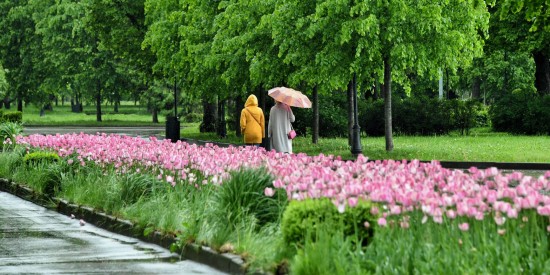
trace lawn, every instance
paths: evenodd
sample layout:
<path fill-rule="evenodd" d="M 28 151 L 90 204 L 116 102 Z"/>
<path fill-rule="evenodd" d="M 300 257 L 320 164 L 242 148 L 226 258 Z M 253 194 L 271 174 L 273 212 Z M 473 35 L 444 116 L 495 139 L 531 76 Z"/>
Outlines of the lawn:
<path fill-rule="evenodd" d="M 371 159 L 393 159 L 397 160 L 408 159 L 451 161 L 511 162 L 525 162 L 550 163 L 550 136 L 523 136 L 491 132 L 486 128 L 473 129 L 471 134 L 467 136 L 456 134 L 440 136 L 394 136 L 394 149 L 391 153 L 385 150 L 385 137 L 370 137 L 362 136 L 361 141 L 363 154 Z M 347 138 L 320 138 L 317 144 L 311 143 L 311 136 L 298 136 L 294 141 L 293 145 L 294 153 L 305 153 L 309 155 L 316 155 L 320 154 L 341 156 L 345 159 L 354 159 L 347 142 Z M 216 137 L 214 133 L 199 133 L 198 124 L 186 124 L 180 135 L 184 138 L 242 144 L 242 140 L 236 137 L 233 132 L 228 133 L 228 137 L 224 139 Z"/>
<path fill-rule="evenodd" d="M 110 105 L 106 105 L 102 106 L 102 122 L 97 122 L 96 117 L 95 106 L 84 106 L 82 113 L 75 113 L 71 112 L 70 104 L 61 105 L 53 107 L 53 111 L 46 111 L 44 116 L 40 116 L 39 109 L 31 105 L 23 108 L 23 121 L 25 125 L 30 126 L 158 126 L 164 126 L 165 116 L 158 114 L 159 124 L 152 123 L 152 115 L 148 113 L 146 108 L 140 105 L 136 105 L 132 102 L 121 102 L 118 113 L 114 113 L 114 106 Z"/>

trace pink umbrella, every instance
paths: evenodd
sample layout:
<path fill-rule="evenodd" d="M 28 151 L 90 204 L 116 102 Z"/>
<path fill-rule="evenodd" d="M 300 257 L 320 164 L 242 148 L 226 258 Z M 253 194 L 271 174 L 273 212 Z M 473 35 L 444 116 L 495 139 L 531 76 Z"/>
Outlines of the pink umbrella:
<path fill-rule="evenodd" d="M 311 108 L 312 104 L 308 97 L 303 94 L 299 91 L 290 88 L 284 87 L 276 87 L 268 90 L 268 95 L 276 100 L 284 103 L 290 106 L 302 108 Z"/>

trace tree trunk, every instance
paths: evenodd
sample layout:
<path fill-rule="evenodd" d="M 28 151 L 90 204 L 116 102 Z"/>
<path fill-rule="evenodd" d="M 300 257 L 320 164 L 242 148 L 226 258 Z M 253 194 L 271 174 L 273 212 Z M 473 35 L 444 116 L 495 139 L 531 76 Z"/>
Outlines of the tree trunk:
<path fill-rule="evenodd" d="M 216 125 L 217 107 L 216 103 L 210 102 L 206 99 L 202 99 L 203 107 L 203 120 L 200 126 L 200 131 L 201 133 L 208 132 L 215 132 L 216 130 Z"/>
<path fill-rule="evenodd" d="M 351 80 L 348 82 L 347 91 L 347 96 L 348 108 L 347 106 L 348 112 L 348 145 L 350 146 L 352 145 L 353 125 L 354 124 L 353 111 L 354 102 L 353 95 L 353 84 Z"/>
<path fill-rule="evenodd" d="M 373 83 L 373 100 L 378 100 L 380 97 L 380 89 L 381 85 L 380 85 L 377 80 L 374 85 Z"/>
<path fill-rule="evenodd" d="M 225 117 L 225 99 L 219 99 L 218 102 L 218 120 L 217 118 L 218 123 L 216 129 L 217 127 L 217 135 L 222 138 L 225 138 L 227 135 Z"/>
<path fill-rule="evenodd" d="M 22 96 L 20 92 L 18 92 L 17 95 L 18 95 L 17 98 L 17 111 L 22 112 L 23 110 L 23 101 Z"/>
<path fill-rule="evenodd" d="M 312 97 L 313 118 L 312 133 L 312 141 L 313 145 L 318 143 L 319 135 L 319 114 L 318 93 L 318 89 L 316 84 L 313 88 Z"/>
<path fill-rule="evenodd" d="M 117 100 L 115 100 L 114 105 L 114 112 L 117 113 L 119 112 L 119 106 L 120 102 Z"/>
<path fill-rule="evenodd" d="M 533 56 L 535 63 L 536 68 L 535 73 L 535 86 L 540 95 L 550 95 L 550 62 L 549 57 L 545 55 L 542 51 L 533 52 Z"/>
<path fill-rule="evenodd" d="M 481 81 L 479 77 L 475 77 L 473 80 L 472 89 L 472 99 L 477 100 L 481 99 L 480 98 L 480 91 Z"/>
<path fill-rule="evenodd" d="M 5 109 L 10 109 L 11 107 L 11 101 L 8 96 L 5 96 L 3 100 L 4 105 Z"/>
<path fill-rule="evenodd" d="M 269 139 L 267 139 L 268 133 L 267 134 L 268 128 L 268 123 L 269 125 L 268 117 L 267 102 L 267 98 L 268 96 L 266 91 L 264 90 L 263 85 L 258 85 L 256 93 L 257 93 L 257 97 L 259 101 L 259 106 L 263 112 L 264 114 L 264 134 L 265 138 L 262 141 L 262 145 L 260 145 L 267 149 L 265 150 L 270 150 L 271 148 L 269 143 Z M 240 120 L 239 122 L 239 130 L 240 128 Z M 244 108 L 244 104 L 242 104 L 243 106 Z"/>
<path fill-rule="evenodd" d="M 391 61 L 389 56 L 385 56 L 384 59 L 384 106 L 385 128 L 385 133 L 386 151 L 392 151 L 394 146 L 393 144 L 392 127 L 392 112 L 391 105 L 392 107 L 391 96 L 391 65 L 390 61 Z"/>
<path fill-rule="evenodd" d="M 240 117 L 241 111 L 244 107 L 244 104 L 241 95 L 237 95 L 234 100 L 235 104 L 234 121 L 235 135 L 240 138 L 242 135 L 241 136 L 240 125 Z M 264 113 L 265 115 L 265 110 Z"/>
<path fill-rule="evenodd" d="M 101 106 L 101 81 L 99 80 L 97 81 L 96 100 L 96 120 L 97 122 L 101 122 L 102 121 Z"/>
<path fill-rule="evenodd" d="M 158 109 L 155 107 L 153 107 L 152 110 L 152 122 L 155 123 L 159 123 L 158 116 Z"/>
<path fill-rule="evenodd" d="M 508 68 L 507 70 L 508 66 L 509 65 L 504 66 L 503 77 L 503 85 L 502 92 L 503 90 L 503 95 L 507 95 L 508 93 L 508 87 L 509 77 Z M 508 51 L 505 50 L 504 53 L 504 63 L 507 64 L 508 62 Z"/>

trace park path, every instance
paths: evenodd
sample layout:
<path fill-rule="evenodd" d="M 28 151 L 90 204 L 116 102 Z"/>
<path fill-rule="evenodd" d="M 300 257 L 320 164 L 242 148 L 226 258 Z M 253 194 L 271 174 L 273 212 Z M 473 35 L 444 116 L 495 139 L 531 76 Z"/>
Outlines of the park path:
<path fill-rule="evenodd" d="M 208 266 L 187 260 L 181 260 L 179 256 L 159 246 L 143 242 L 139 240 L 114 233 L 98 228 L 88 223 L 81 224 L 79 217 L 72 218 L 34 204 L 8 193 L 0 192 L 0 274 L 139 274 L 226 274 Z"/>
<path fill-rule="evenodd" d="M 82 127 L 74 126 L 25 126 L 23 130 L 23 134 L 26 135 L 38 134 L 47 135 L 64 134 L 73 133 L 80 134 L 78 133 L 93 134 L 101 133 L 112 134 L 120 134 L 125 135 L 147 137 L 154 136 L 158 138 L 164 138 L 165 126 L 151 127 L 140 126 L 132 127 L 88 127 L 80 126 Z"/>

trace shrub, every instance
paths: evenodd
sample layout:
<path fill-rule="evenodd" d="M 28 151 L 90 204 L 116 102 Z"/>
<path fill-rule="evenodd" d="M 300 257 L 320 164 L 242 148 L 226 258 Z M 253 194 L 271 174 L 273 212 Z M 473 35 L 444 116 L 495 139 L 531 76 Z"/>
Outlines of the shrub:
<path fill-rule="evenodd" d="M 308 199 L 303 201 L 292 201 L 288 206 L 284 213 L 281 223 L 281 229 L 284 240 L 291 245 L 303 246 L 306 239 L 311 238 L 317 235 L 317 230 L 327 224 L 332 225 L 333 233 L 341 231 L 347 236 L 355 236 L 362 241 L 362 245 L 366 247 L 373 235 L 372 227 L 367 228 L 363 225 L 367 220 L 370 224 L 374 224 L 375 219 L 370 212 L 371 206 L 370 202 L 361 201 L 354 207 L 347 208 L 344 213 L 339 213 L 334 204 L 329 199 Z"/>
<path fill-rule="evenodd" d="M 197 123 L 202 121 L 202 114 L 193 112 L 189 112 L 191 113 L 186 113 L 183 117 L 184 122 L 191 123 Z"/>
<path fill-rule="evenodd" d="M 0 122 L 7 122 L 22 123 L 22 112 L 16 111 L 15 112 L 11 112 L 5 113 L 1 116 L 0 117 Z"/>
<path fill-rule="evenodd" d="M 26 180 L 26 182 L 37 189 L 40 193 L 53 196 L 61 190 L 61 184 L 63 172 L 63 165 L 59 165 L 60 157 L 56 154 L 51 152 L 38 151 L 29 153 L 24 156 L 22 161 L 28 171 L 32 176 L 32 178 Z"/>
<path fill-rule="evenodd" d="M 492 121 L 492 126 L 494 130 L 519 134 L 550 134 L 550 96 L 539 96 L 533 93 L 516 90 L 513 93 L 503 97 L 490 107 L 489 113 Z"/>
<path fill-rule="evenodd" d="M 31 165 L 41 163 L 41 162 L 48 163 L 56 162 L 60 160 L 60 157 L 55 153 L 51 152 L 39 151 L 38 151 L 26 154 L 23 158 L 23 163 L 27 165 Z"/>
<path fill-rule="evenodd" d="M 474 101 L 450 100 L 440 100 L 436 98 L 416 97 L 411 98 L 397 99 L 392 102 L 392 125 L 394 131 L 401 134 L 416 135 L 446 134 L 453 130 L 460 130 L 463 134 L 467 134 L 471 128 L 476 126 L 476 119 L 479 116 L 480 110 L 484 110 L 481 104 Z M 370 101 L 359 105 L 360 108 L 359 121 L 361 129 L 369 136 L 384 136 L 384 99 L 374 101 Z"/>
<path fill-rule="evenodd" d="M 489 107 L 485 105 L 481 104 L 477 105 L 479 106 L 474 118 L 475 122 L 475 127 L 490 127 L 491 125 L 491 120 L 489 112 Z"/>
<path fill-rule="evenodd" d="M 319 137 L 338 137 L 347 136 L 347 98 L 344 92 L 335 91 L 335 92 L 325 95 L 319 95 Z M 312 109 L 298 108 L 293 108 L 293 112 L 296 117 L 296 121 L 292 124 L 298 135 L 303 135 L 307 134 L 307 129 L 312 127 L 313 115 Z"/>
<path fill-rule="evenodd" d="M 476 119 L 479 111 L 482 107 L 481 103 L 472 100 L 466 101 L 454 100 L 456 101 L 449 101 L 452 102 L 452 120 L 453 128 L 460 131 L 463 134 L 469 134 L 470 129 L 476 126 Z"/>
<path fill-rule="evenodd" d="M 384 125 L 385 121 L 384 116 L 384 100 L 377 100 L 375 101 L 367 101 L 369 102 L 360 101 L 358 102 L 359 116 L 359 125 L 361 128 L 361 130 L 370 136 L 384 136 Z"/>

